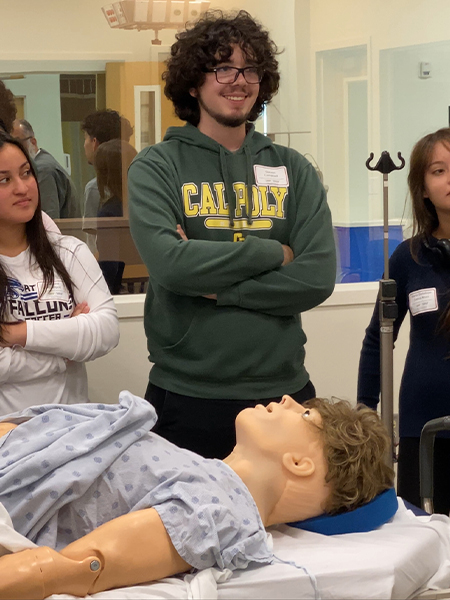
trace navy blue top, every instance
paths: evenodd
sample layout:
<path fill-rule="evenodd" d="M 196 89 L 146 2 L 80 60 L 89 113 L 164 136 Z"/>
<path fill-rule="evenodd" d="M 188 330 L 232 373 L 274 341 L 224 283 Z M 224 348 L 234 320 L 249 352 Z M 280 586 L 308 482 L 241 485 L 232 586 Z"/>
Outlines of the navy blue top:
<path fill-rule="evenodd" d="M 123 217 L 123 207 L 122 200 L 116 196 L 112 196 L 105 202 L 100 206 L 97 215 L 99 217 Z"/>
<path fill-rule="evenodd" d="M 424 424 L 429 420 L 450 414 L 450 335 L 440 330 L 440 318 L 450 300 L 450 261 L 446 264 L 434 251 L 421 245 L 416 263 L 410 252 L 410 240 L 406 240 L 397 247 L 389 261 L 390 277 L 397 282 L 397 293 L 398 317 L 394 323 L 394 343 L 397 338 L 400 327 L 410 307 L 410 293 L 420 290 L 436 290 L 438 309 L 430 309 L 429 305 L 423 308 L 414 316 L 410 313 L 410 342 L 400 388 L 399 401 L 399 415 L 400 437 L 419 437 Z M 379 399 L 380 387 L 380 353 L 378 303 L 377 303 L 363 343 L 360 360 L 358 380 L 358 401 L 376 410 Z M 432 237 L 429 242 L 430 247 L 434 247 L 437 240 Z M 426 308 L 429 312 L 420 312 Z M 429 297 L 432 292 L 425 292 Z"/>

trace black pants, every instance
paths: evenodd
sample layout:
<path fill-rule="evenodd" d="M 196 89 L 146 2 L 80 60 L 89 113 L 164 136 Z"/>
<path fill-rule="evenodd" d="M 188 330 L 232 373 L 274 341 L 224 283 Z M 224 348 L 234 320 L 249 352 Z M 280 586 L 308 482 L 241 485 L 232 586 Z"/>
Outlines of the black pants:
<path fill-rule="evenodd" d="M 99 265 L 101 269 L 111 294 L 116 295 L 120 293 L 123 273 L 124 272 L 125 262 L 117 261 L 104 261 L 100 260 Z"/>
<path fill-rule="evenodd" d="M 149 383 L 146 393 L 145 398 L 154 405 L 158 416 L 158 421 L 153 431 L 179 446 L 195 452 L 207 458 L 224 458 L 230 454 L 236 442 L 235 431 L 235 420 L 238 413 L 243 409 L 261 404 L 265 406 L 274 401 L 280 401 L 281 397 L 266 399 L 247 400 L 213 399 L 204 399 L 176 394 Z M 299 403 L 315 397 L 315 391 L 313 383 L 309 382 L 303 389 L 290 395 Z"/>
<path fill-rule="evenodd" d="M 400 438 L 399 448 L 398 465 L 398 480 L 397 491 L 398 495 L 414 505 L 420 507 L 421 505 L 420 493 L 419 464 L 419 448 L 420 438 L 406 438 Z M 434 506 L 434 512 L 449 515 L 450 505 L 450 438 L 436 438 L 434 449 L 434 470 L 433 474 L 434 488 L 433 502 Z"/>

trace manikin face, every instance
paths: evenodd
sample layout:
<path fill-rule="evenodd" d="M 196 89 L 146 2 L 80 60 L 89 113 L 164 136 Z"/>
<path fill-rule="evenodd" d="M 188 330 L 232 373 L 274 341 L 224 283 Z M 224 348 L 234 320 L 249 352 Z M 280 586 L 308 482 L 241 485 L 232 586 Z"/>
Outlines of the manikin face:
<path fill-rule="evenodd" d="M 238 416 L 236 420 L 236 428 L 237 442 L 243 444 L 249 448 L 256 448 L 265 454 L 282 455 L 287 452 L 299 452 L 303 455 L 318 455 L 323 457 L 322 443 L 317 428 L 321 427 L 322 422 L 321 417 L 316 409 L 308 409 L 297 403 L 289 396 L 285 395 L 279 403 L 272 402 L 266 407 L 258 405 L 254 408 L 244 409 Z"/>
<path fill-rule="evenodd" d="M 435 207 L 439 219 L 443 215 L 450 216 L 450 149 L 446 147 L 443 143 L 438 142 L 434 148 L 430 164 L 425 174 L 424 189 L 425 187 L 424 197 L 428 197 Z"/>
<path fill-rule="evenodd" d="M 5 144 L 0 150 L 0 226 L 19 224 L 25 223 L 32 219 L 38 205 L 38 190 L 37 183 L 30 169 L 29 161 L 18 147 L 12 144 Z"/>
<path fill-rule="evenodd" d="M 206 74 L 204 84 L 197 90 L 191 90 L 190 94 L 198 99 L 200 107 L 200 120 L 198 128 L 202 131 L 205 125 L 210 127 L 218 124 L 227 127 L 238 127 L 243 125 L 247 120 L 259 93 L 259 84 L 248 84 L 241 72 L 235 82 L 231 84 L 222 84 L 217 82 L 215 72 Z M 241 68 L 252 66 L 246 58 L 239 46 L 233 45 L 233 52 L 228 60 L 215 66 L 231 66 Z"/>
<path fill-rule="evenodd" d="M 95 137 L 93 138 L 86 132 L 84 132 L 85 141 L 84 142 L 84 148 L 86 157 L 89 164 L 93 164 L 93 159 L 95 152 L 99 145 L 98 141 Z"/>

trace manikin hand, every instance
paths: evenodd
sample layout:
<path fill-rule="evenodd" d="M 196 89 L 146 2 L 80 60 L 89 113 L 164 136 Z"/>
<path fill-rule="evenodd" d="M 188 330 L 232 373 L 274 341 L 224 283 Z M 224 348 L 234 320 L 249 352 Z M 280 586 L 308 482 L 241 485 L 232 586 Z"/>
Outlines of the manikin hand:
<path fill-rule="evenodd" d="M 177 228 L 176 230 L 177 232 L 180 236 L 183 241 L 188 241 L 188 239 L 184 231 L 181 226 L 182 225 L 177 224 Z M 208 299 L 217 300 L 217 294 L 207 294 L 209 295 L 204 295 L 203 297 Z"/>
<path fill-rule="evenodd" d="M 191 567 L 177 552 L 156 510 L 149 508 L 127 514 L 108 522 L 70 544 L 59 552 L 44 546 L 6 555 L 0 557 L 0 600 L 41 600 L 53 594 L 70 594 L 81 597 L 105 590 L 148 582 L 188 571 Z"/>

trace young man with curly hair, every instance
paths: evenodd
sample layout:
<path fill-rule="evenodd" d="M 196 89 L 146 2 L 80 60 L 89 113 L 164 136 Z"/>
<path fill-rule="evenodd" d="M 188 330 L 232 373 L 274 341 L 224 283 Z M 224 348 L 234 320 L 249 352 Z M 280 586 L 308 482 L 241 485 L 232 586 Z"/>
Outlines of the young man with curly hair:
<path fill-rule="evenodd" d="M 267 137 L 255 131 L 253 123 L 278 90 L 279 80 L 277 49 L 266 30 L 245 11 L 226 13 L 211 10 L 177 36 L 164 75 L 166 96 L 172 101 L 177 115 L 188 124 L 169 128 L 162 142 L 142 151 L 129 168 L 130 228 L 136 245 L 150 274 L 144 320 L 152 366 L 146 396 L 158 412 L 157 432 L 172 442 L 208 457 L 224 458 L 235 444 L 234 423 L 237 414 L 244 408 L 279 400 L 286 390 L 300 403 L 316 395 L 304 365 L 306 337 L 302 329 L 300 313 L 318 305 L 332 293 L 335 279 L 335 251 L 331 220 L 324 190 L 311 164 L 295 150 L 275 144 Z"/>

